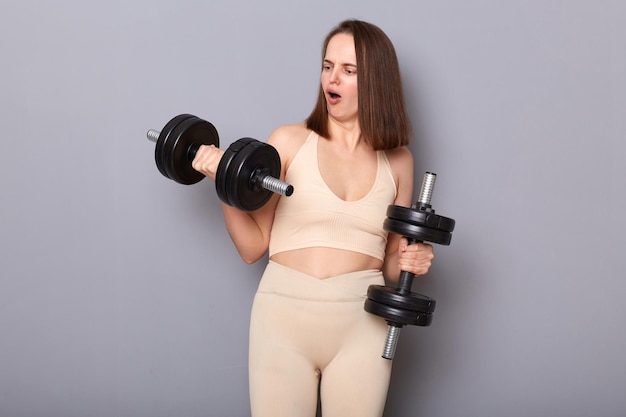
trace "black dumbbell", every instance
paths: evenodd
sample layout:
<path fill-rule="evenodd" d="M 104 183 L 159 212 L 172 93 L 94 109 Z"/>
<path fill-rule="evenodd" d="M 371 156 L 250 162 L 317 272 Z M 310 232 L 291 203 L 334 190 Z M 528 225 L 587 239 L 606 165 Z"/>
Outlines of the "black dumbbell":
<path fill-rule="evenodd" d="M 388 333 L 382 357 L 386 359 L 393 359 L 398 341 L 400 329 L 405 325 L 429 326 L 431 322 L 436 303 L 433 299 L 411 291 L 414 274 L 405 271 L 401 271 L 398 284 L 396 288 L 380 285 L 373 285 L 368 288 L 368 297 L 365 303 L 365 311 L 386 319 L 388 326 Z M 455 224 L 455 220 L 435 214 L 430 203 L 437 174 L 427 172 L 424 176 L 421 191 L 417 202 L 408 208 L 392 205 L 388 207 L 386 220 L 383 225 L 385 230 L 399 234 L 407 238 L 410 244 L 418 242 L 425 242 L 449 245 Z"/>
<path fill-rule="evenodd" d="M 280 157 L 275 148 L 270 145 L 251 138 L 243 138 L 233 142 L 224 153 L 218 165 L 215 182 L 218 196 L 225 203 L 245 211 L 253 211 L 263 206 L 270 198 L 273 192 L 289 197 L 293 192 L 293 186 L 279 180 L 281 169 Z M 171 119 L 161 131 L 149 130 L 147 134 L 148 139 L 156 143 L 155 152 L 155 161 L 158 169 L 165 177 L 186 185 L 195 184 L 203 179 L 204 175 L 193 169 L 191 164 L 200 145 L 213 145 L 219 148 L 219 137 L 216 128 L 209 122 L 189 114 L 181 114 Z"/>

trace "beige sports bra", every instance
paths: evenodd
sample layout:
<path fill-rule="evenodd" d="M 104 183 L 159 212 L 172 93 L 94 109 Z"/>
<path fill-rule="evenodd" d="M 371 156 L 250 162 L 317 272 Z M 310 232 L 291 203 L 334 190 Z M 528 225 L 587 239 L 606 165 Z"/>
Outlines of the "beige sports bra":
<path fill-rule="evenodd" d="M 370 191 L 361 199 L 354 201 L 345 201 L 335 195 L 325 182 L 319 170 L 317 148 L 319 137 L 317 133 L 311 132 L 291 163 L 286 173 L 285 181 L 293 185 L 295 190 L 292 196 L 280 198 L 277 206 L 269 244 L 269 255 L 291 250 L 313 247 L 326 247 L 353 251 L 384 260 L 388 233 L 383 228 L 387 207 L 396 199 L 397 189 L 385 151 L 377 151 L 378 164 L 376 179 Z"/>

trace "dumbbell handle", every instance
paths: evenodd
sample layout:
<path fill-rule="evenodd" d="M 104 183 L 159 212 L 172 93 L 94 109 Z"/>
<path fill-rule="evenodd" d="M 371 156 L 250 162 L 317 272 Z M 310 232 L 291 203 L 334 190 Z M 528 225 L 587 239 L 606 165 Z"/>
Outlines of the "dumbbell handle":
<path fill-rule="evenodd" d="M 412 207 L 413 209 L 424 208 L 431 208 L 430 204 L 437 174 L 426 172 L 424 176 L 420 193 L 417 201 Z M 392 322 L 388 322 L 388 331 L 382 357 L 390 360 L 394 358 L 396 349 L 402 326 Z M 413 281 L 415 276 L 413 273 L 406 271 L 401 271 L 397 288 L 400 294 L 410 294 Z M 411 244 L 422 242 L 408 237 L 408 243 Z"/>
<path fill-rule="evenodd" d="M 250 180 L 254 186 L 258 186 L 266 190 L 285 196 L 289 196 L 293 194 L 294 188 L 293 186 L 272 176 L 265 173 L 263 169 L 257 169 L 250 178 Z M 200 145 L 198 144 L 193 144 L 188 148 L 187 156 L 190 161 L 193 160 Z M 153 129 L 147 131 L 147 139 L 156 143 L 160 135 L 160 132 Z"/>
<path fill-rule="evenodd" d="M 390 360 L 394 358 L 396 349 L 400 334 L 400 331 L 403 326 L 402 324 L 398 324 L 388 321 L 388 331 L 386 340 L 383 351 L 382 358 Z M 398 293 L 403 294 L 407 294 L 411 292 L 410 290 L 415 276 L 413 273 L 405 271 L 401 271 L 398 286 Z M 409 238 L 409 244 L 417 243 L 418 241 Z"/>

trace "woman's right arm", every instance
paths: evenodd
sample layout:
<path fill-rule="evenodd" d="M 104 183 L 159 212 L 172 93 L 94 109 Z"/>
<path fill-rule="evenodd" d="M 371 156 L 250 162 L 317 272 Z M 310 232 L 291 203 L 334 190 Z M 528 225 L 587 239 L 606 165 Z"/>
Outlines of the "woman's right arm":
<path fill-rule="evenodd" d="M 273 195 L 267 203 L 259 209 L 253 212 L 244 212 L 232 206 L 222 203 L 222 208 L 227 230 L 240 256 L 244 262 L 251 264 L 261 259 L 268 249 L 270 234 L 273 222 L 275 208 L 278 202 L 279 195 Z"/>
<path fill-rule="evenodd" d="M 274 194 L 264 206 L 253 212 L 245 212 L 222 202 L 222 208 L 227 230 L 242 260 L 249 264 L 254 263 L 264 256 L 269 246 L 269 240 L 274 218 L 274 214 L 280 195 Z M 219 162 L 224 152 L 213 146 L 200 146 L 192 163 L 192 167 L 214 181 Z M 291 158 L 292 145 L 294 141 L 289 141 L 293 127 L 285 126 L 275 130 L 268 139 L 267 143 L 275 147 L 281 157 L 281 180 L 284 180 L 285 173 Z"/>

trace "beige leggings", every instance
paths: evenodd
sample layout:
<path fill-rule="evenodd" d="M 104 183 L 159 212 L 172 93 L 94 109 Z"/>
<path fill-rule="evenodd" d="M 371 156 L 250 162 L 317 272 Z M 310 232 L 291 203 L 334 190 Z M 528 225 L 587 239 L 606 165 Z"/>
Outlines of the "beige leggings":
<path fill-rule="evenodd" d="M 391 361 L 381 358 L 387 330 L 385 321 L 364 311 L 364 302 L 369 284 L 383 284 L 382 272 L 375 270 L 359 271 L 325 279 L 319 279 L 270 261 L 262 278 L 253 303 L 250 332 L 249 371 L 252 417 L 315 417 L 319 384 L 323 417 L 380 417 L 383 413 L 391 372 Z"/>

